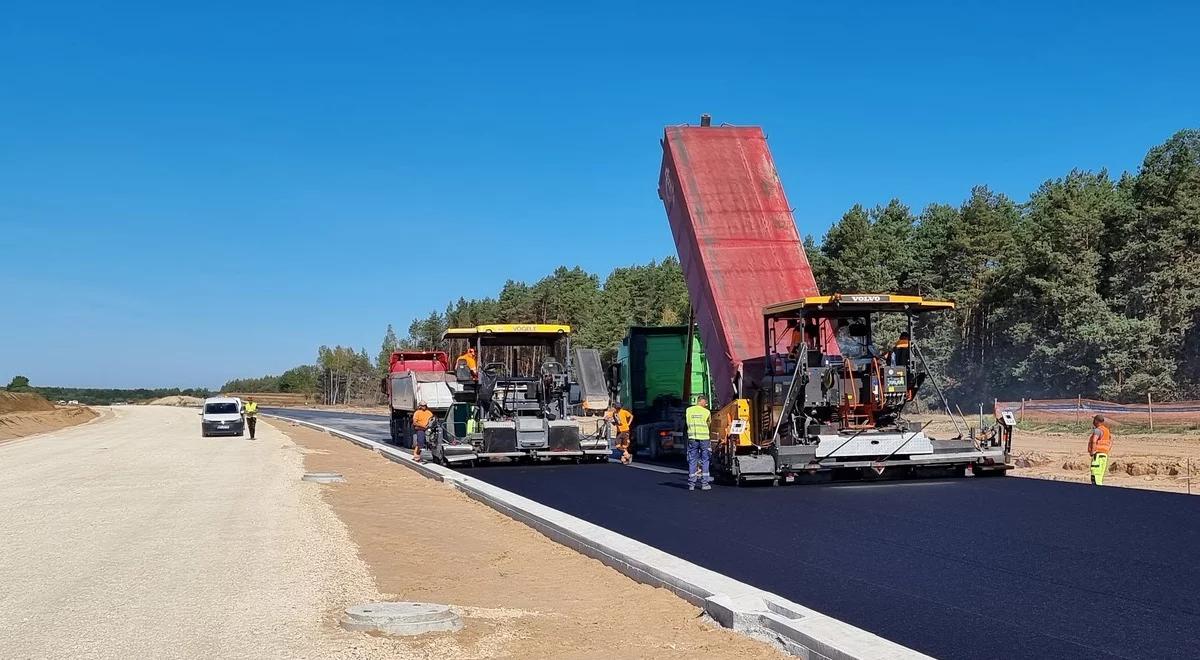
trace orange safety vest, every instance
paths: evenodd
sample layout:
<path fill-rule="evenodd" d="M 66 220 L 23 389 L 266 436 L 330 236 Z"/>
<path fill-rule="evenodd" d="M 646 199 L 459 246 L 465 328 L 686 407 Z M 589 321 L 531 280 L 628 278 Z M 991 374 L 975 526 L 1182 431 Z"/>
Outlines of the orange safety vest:
<path fill-rule="evenodd" d="M 1094 431 L 1089 440 L 1089 454 L 1109 454 L 1112 446 L 1112 438 L 1111 433 L 1107 426 L 1100 424 Z M 1099 431 L 1099 437 L 1096 436 L 1095 431 Z"/>
<path fill-rule="evenodd" d="M 632 420 L 633 422 L 633 417 L 632 413 L 625 409 L 621 409 L 621 410 L 614 412 L 613 420 L 617 427 L 618 432 L 622 433 L 626 433 L 630 431 Z"/>
<path fill-rule="evenodd" d="M 413 424 L 416 429 L 426 429 L 432 421 L 435 415 L 429 410 L 417 410 L 413 416 Z"/>
<path fill-rule="evenodd" d="M 473 372 L 477 370 L 477 361 L 475 356 L 470 353 L 464 353 L 457 358 L 455 362 L 465 362 L 468 368 Z"/>

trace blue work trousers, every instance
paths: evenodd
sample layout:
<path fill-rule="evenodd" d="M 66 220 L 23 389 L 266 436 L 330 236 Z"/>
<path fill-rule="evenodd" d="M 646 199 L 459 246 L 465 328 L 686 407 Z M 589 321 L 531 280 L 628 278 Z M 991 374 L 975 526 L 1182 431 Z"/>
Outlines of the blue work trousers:
<path fill-rule="evenodd" d="M 688 482 L 689 486 L 695 486 L 699 477 L 701 484 L 707 485 L 711 483 L 710 469 L 711 441 L 703 440 L 698 441 L 689 439 L 687 444 Z"/>

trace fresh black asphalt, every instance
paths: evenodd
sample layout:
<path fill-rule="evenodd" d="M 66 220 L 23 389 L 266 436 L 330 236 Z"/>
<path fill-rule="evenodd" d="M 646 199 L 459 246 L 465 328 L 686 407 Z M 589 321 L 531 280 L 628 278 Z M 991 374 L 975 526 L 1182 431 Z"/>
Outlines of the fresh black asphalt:
<path fill-rule="evenodd" d="M 686 492 L 680 476 L 610 465 L 496 466 L 471 469 L 471 475 L 784 597 L 917 650 L 940 658 L 1200 658 L 1200 500 L 1184 495 L 1017 478 L 890 482 L 812 486 L 734 488 L 719 486 L 708 492 Z M 386 440 L 387 418 L 288 409 L 287 415 Z"/>

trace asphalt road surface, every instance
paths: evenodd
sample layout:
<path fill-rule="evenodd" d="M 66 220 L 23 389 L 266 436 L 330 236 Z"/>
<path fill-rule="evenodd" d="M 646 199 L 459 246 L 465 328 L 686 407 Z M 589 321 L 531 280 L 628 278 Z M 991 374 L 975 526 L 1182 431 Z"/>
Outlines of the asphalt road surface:
<path fill-rule="evenodd" d="M 681 476 L 611 465 L 488 466 L 470 470 L 471 475 L 777 594 L 920 651 L 942 658 L 1195 658 L 1200 648 L 1200 571 L 1196 557 L 1200 542 L 1200 500 L 1186 495 L 1016 478 L 893 482 L 815 486 L 733 488 L 719 486 L 708 492 L 686 492 Z M 386 417 L 291 410 L 281 412 L 385 441 L 388 433 Z"/>
<path fill-rule="evenodd" d="M 270 425 L 260 424 L 255 442 L 243 437 L 201 438 L 198 409 L 151 406 L 113 407 L 104 420 L 0 446 L 0 658 L 258 658 L 336 657 L 362 645 L 356 636 L 330 629 L 326 621 L 335 609 L 377 597 L 372 579 L 341 523 L 320 498 L 318 485 L 302 481 L 302 456 L 297 446 Z"/>

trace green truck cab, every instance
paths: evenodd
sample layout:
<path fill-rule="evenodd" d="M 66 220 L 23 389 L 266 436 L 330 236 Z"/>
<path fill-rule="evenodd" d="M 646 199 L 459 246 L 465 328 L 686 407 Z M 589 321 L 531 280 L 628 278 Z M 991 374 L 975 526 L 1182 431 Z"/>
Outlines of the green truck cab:
<path fill-rule="evenodd" d="M 632 449 L 640 458 L 665 459 L 682 457 L 686 449 L 682 411 L 700 395 L 711 397 L 712 387 L 708 364 L 699 336 L 686 326 L 667 326 L 653 327 L 631 326 L 617 351 L 618 382 L 617 393 L 623 406 L 634 414 Z"/>

